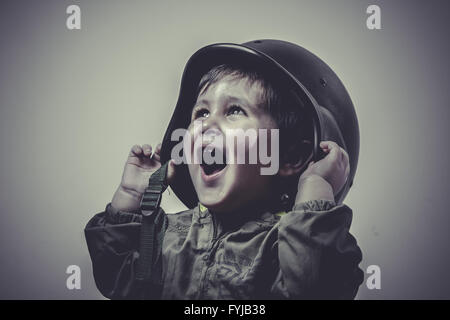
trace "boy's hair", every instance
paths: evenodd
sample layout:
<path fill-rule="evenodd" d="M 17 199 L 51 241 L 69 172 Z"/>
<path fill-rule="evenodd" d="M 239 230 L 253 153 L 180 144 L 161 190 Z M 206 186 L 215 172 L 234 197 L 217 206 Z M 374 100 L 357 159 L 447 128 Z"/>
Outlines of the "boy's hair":
<path fill-rule="evenodd" d="M 213 84 L 227 76 L 237 80 L 244 79 L 248 81 L 250 85 L 258 84 L 262 87 L 262 92 L 260 106 L 268 111 L 278 125 L 279 133 L 280 163 L 297 163 L 300 159 L 303 163 L 312 153 L 312 122 L 307 120 L 311 119 L 304 111 L 303 104 L 300 100 L 294 101 L 293 98 L 282 89 L 269 81 L 259 72 L 240 66 L 235 66 L 222 64 L 213 68 L 204 74 L 199 83 L 197 90 L 197 98 L 201 92 L 205 91 Z"/>

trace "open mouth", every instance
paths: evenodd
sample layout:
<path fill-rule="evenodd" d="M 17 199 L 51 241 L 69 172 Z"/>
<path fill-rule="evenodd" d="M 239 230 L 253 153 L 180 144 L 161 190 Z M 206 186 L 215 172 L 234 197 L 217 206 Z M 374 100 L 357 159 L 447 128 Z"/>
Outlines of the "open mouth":
<path fill-rule="evenodd" d="M 217 174 L 226 168 L 227 164 L 226 163 L 226 157 L 223 151 L 218 149 L 219 148 L 202 148 L 202 151 L 204 155 L 208 155 L 209 153 L 209 159 L 214 159 L 213 163 L 209 164 L 206 162 L 212 162 L 210 161 L 205 161 L 205 159 L 204 158 L 201 165 L 200 163 L 200 166 L 206 176 L 212 176 Z"/>
<path fill-rule="evenodd" d="M 206 175 L 208 176 L 213 175 L 225 169 L 226 165 L 227 164 L 213 164 L 209 165 L 205 164 L 202 164 L 201 167 L 205 174 Z"/>

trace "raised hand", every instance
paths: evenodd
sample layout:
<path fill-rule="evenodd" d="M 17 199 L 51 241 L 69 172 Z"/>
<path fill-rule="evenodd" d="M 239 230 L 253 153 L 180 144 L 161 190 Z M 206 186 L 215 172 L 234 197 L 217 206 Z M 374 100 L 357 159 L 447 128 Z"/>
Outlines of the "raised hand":
<path fill-rule="evenodd" d="M 334 200 L 334 196 L 342 189 L 348 177 L 350 170 L 348 153 L 336 143 L 332 141 L 321 141 L 320 146 L 327 155 L 322 159 L 316 162 L 311 162 L 300 177 L 296 202 L 301 202 L 309 200 L 322 199 Z"/>
<path fill-rule="evenodd" d="M 131 149 L 124 167 L 124 169 L 120 185 L 113 197 L 111 204 L 114 208 L 124 211 L 133 211 L 139 208 L 141 198 L 148 184 L 150 176 L 158 169 L 161 167 L 160 153 L 161 149 L 161 144 L 158 144 L 154 151 L 148 143 L 143 145 L 134 145 Z M 175 172 L 175 166 L 172 160 L 168 169 L 168 183 L 170 183 L 174 176 Z"/>

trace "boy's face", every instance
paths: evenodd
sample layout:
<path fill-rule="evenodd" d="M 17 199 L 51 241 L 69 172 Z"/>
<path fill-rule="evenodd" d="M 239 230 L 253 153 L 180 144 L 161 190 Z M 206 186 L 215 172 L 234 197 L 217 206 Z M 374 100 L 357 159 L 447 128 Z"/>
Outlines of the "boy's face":
<path fill-rule="evenodd" d="M 249 164 L 249 152 L 255 152 L 255 148 L 259 149 L 262 143 L 266 143 L 270 152 L 270 131 L 263 142 L 258 129 L 276 129 L 277 125 L 271 115 L 261 106 L 261 99 L 262 89 L 258 83 L 251 84 L 247 79 L 235 79 L 229 76 L 225 77 L 209 86 L 207 90 L 200 93 L 192 112 L 191 123 L 188 129 L 191 136 L 191 156 L 200 151 L 204 155 L 206 146 L 216 141 L 216 155 L 221 151 L 229 157 L 226 161 L 226 165 L 212 167 L 205 165 L 204 158 L 201 165 L 191 161 L 188 165 L 190 175 L 200 202 L 208 208 L 217 212 L 225 212 L 238 210 L 247 206 L 260 205 L 270 198 L 270 187 L 274 175 L 261 175 L 261 165 L 258 152 L 257 161 Z M 228 144 L 226 140 L 237 133 L 231 129 L 242 129 L 245 133 L 250 128 L 256 135 L 256 140 L 245 139 L 243 143 L 233 138 L 234 144 Z M 238 147 L 245 151 L 245 164 L 238 163 Z M 230 156 L 230 148 L 235 149 Z M 193 125 L 196 120 L 197 126 Z"/>

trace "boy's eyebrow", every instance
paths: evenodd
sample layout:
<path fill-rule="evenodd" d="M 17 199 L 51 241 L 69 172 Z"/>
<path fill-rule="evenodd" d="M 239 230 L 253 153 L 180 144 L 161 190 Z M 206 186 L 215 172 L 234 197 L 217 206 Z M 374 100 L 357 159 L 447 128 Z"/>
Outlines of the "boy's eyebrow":
<path fill-rule="evenodd" d="M 234 102 L 245 105 L 245 106 L 249 107 L 252 105 L 246 100 L 248 99 L 242 99 L 238 97 L 232 96 L 227 96 L 227 98 L 230 102 Z"/>
<path fill-rule="evenodd" d="M 260 101 L 257 101 L 255 105 L 255 103 L 252 103 L 247 99 L 243 97 L 244 98 L 241 98 L 233 96 L 227 96 L 227 100 L 228 98 L 230 102 L 234 102 L 244 106 L 252 110 L 257 111 L 261 110 L 262 106 L 261 108 L 262 105 Z"/>
<path fill-rule="evenodd" d="M 250 103 L 246 100 L 248 99 L 243 99 L 235 96 L 229 95 L 228 94 L 225 98 L 227 102 L 233 102 L 241 104 L 248 107 L 252 107 Z M 195 103 L 194 107 L 204 104 L 204 105 L 209 106 L 209 100 L 202 98 Z"/>

